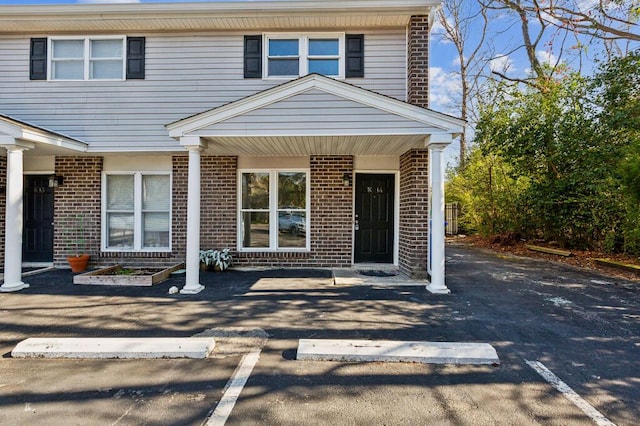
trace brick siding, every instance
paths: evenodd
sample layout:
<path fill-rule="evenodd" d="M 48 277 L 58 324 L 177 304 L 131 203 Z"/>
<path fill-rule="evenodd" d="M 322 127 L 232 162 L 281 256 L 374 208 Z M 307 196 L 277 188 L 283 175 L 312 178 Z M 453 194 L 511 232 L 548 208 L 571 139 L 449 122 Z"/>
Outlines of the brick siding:
<path fill-rule="evenodd" d="M 66 256 L 75 254 L 75 246 L 74 241 L 81 239 L 85 240 L 79 247 L 80 251 L 92 255 L 91 264 L 95 264 L 100 251 L 101 186 L 102 157 L 67 156 L 55 158 L 55 173 L 64 177 L 64 183 L 54 190 L 54 266 L 59 267 L 67 267 Z"/>
<path fill-rule="evenodd" d="M 412 104 L 427 108 L 429 105 L 429 17 L 425 15 L 423 16 L 412 16 L 410 20 L 408 35 L 408 65 L 407 75 L 408 79 L 407 86 L 408 91 L 407 96 L 407 101 Z"/>
<path fill-rule="evenodd" d="M 424 149 L 414 149 L 407 152 L 400 157 L 400 208 L 399 265 L 401 272 L 416 278 L 422 278 L 426 277 L 428 230 L 428 151 Z"/>
<path fill-rule="evenodd" d="M 239 253 L 235 258 L 235 264 L 242 266 L 279 267 L 283 266 L 300 267 L 347 267 L 351 265 L 352 252 L 353 186 L 345 187 L 343 183 L 343 173 L 353 173 L 353 156 L 310 156 L 310 190 L 311 196 L 310 205 L 310 230 L 311 248 L 310 252 L 278 253 L 261 252 L 257 253 Z"/>

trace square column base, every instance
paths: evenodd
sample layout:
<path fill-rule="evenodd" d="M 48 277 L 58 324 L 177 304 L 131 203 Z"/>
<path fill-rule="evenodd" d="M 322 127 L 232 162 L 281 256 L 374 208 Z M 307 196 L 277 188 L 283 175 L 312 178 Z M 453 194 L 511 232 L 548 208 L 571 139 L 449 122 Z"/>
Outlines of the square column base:
<path fill-rule="evenodd" d="M 434 294 L 450 294 L 451 292 L 448 288 L 444 287 L 445 288 L 436 288 L 434 287 L 430 284 L 428 284 L 425 288 L 427 289 L 426 290 Z"/>
<path fill-rule="evenodd" d="M 197 294 L 201 292 L 205 287 L 203 285 L 199 285 L 195 287 L 190 287 L 188 288 L 186 287 L 180 290 L 180 294 Z"/>
<path fill-rule="evenodd" d="M 9 284 L 5 283 L 1 286 L 0 287 L 0 292 L 13 292 L 21 290 L 27 288 L 29 288 L 29 284 L 27 284 L 23 282 L 17 282 L 19 283 Z"/>

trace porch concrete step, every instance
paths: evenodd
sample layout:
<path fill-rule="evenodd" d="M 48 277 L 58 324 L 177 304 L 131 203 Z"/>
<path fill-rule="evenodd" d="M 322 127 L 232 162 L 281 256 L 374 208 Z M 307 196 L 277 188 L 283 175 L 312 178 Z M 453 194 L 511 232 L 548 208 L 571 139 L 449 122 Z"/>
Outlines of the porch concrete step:
<path fill-rule="evenodd" d="M 346 340 L 300 339 L 297 354 L 297 360 L 343 361 L 352 362 L 379 361 L 392 362 L 412 362 L 430 364 L 483 364 L 498 365 L 500 361 L 495 350 L 490 344 L 482 343 L 399 341 Z"/>
<path fill-rule="evenodd" d="M 116 358 L 130 359 L 137 358 L 205 358 L 212 352 L 215 346 L 215 339 L 208 337 L 191 337 L 187 338 L 29 338 L 19 343 L 13 350 L 11 354 L 16 358 L 97 358 L 101 359 Z"/>

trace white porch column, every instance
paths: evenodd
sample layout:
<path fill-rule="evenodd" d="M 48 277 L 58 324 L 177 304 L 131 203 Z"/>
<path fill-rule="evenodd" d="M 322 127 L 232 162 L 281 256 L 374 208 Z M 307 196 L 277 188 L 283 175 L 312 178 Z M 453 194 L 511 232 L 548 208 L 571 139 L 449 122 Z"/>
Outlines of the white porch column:
<path fill-rule="evenodd" d="M 21 280 L 22 266 L 22 244 L 23 222 L 23 151 L 29 148 L 17 144 L 14 139 L 14 145 L 3 145 L 7 150 L 7 175 L 6 198 L 5 231 L 4 282 L 0 288 L 0 292 L 11 292 L 21 290 L 30 286 Z"/>
<path fill-rule="evenodd" d="M 199 283 L 199 261 L 200 239 L 200 201 L 201 193 L 200 189 L 201 173 L 201 162 L 200 155 L 201 151 L 204 146 L 199 137 L 182 137 L 179 142 L 189 151 L 188 176 L 187 226 L 186 251 L 186 284 L 180 292 L 182 294 L 196 294 L 203 290 L 204 286 Z"/>
<path fill-rule="evenodd" d="M 429 246 L 431 258 L 431 282 L 425 287 L 429 292 L 440 294 L 447 294 L 451 292 L 445 285 L 445 219 L 444 210 L 445 210 L 444 187 L 444 171 L 442 165 L 442 153 L 451 141 L 451 135 L 446 134 L 444 135 L 432 135 L 428 143 L 429 153 L 431 160 L 432 170 L 429 171 L 431 176 L 432 189 L 431 196 L 431 238 Z"/>

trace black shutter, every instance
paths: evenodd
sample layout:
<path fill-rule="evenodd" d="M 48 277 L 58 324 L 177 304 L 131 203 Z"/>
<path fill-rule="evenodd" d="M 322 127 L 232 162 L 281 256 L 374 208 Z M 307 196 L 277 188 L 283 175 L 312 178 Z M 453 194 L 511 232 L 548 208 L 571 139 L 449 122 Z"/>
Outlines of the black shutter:
<path fill-rule="evenodd" d="M 347 78 L 352 77 L 364 77 L 364 35 L 360 34 L 359 35 L 347 34 L 345 40 L 346 46 L 345 75 Z"/>
<path fill-rule="evenodd" d="M 262 78 L 262 35 L 244 36 L 244 78 Z"/>
<path fill-rule="evenodd" d="M 145 37 L 127 37 L 126 79 L 145 79 Z"/>
<path fill-rule="evenodd" d="M 30 80 L 47 80 L 47 38 L 31 38 L 30 57 Z"/>

